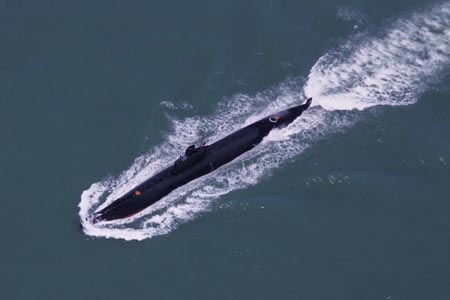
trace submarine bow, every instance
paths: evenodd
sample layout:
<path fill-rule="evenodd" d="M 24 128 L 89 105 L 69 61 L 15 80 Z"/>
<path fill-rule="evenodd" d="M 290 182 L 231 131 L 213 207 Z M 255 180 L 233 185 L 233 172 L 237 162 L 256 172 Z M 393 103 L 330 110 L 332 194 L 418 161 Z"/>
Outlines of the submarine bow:
<path fill-rule="evenodd" d="M 258 145 L 274 128 L 283 128 L 290 124 L 306 110 L 308 109 L 312 101 L 312 98 L 308 98 L 305 104 L 295 106 L 268 116 L 253 123 L 209 145 L 203 145 L 197 148 L 193 145 L 188 147 L 183 155 L 172 164 L 158 173 L 137 186 L 104 208 L 92 214 L 90 218 L 92 223 L 96 223 L 102 221 L 110 221 L 130 217 L 140 212 L 156 202 L 177 188 L 184 185 L 193 180 L 205 175 L 226 164 Z"/>

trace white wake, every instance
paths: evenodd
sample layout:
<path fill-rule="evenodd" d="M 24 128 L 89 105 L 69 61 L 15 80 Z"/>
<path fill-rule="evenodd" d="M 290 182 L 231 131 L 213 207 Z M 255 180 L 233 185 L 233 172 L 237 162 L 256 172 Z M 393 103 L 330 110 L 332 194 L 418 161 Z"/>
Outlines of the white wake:
<path fill-rule="evenodd" d="M 418 96 L 434 81 L 439 78 L 439 74 L 448 67 L 450 56 L 450 3 L 445 3 L 423 13 L 417 13 L 408 18 L 400 19 L 394 23 L 377 38 L 364 38 L 360 41 L 350 40 L 339 48 L 321 57 L 311 70 L 305 89 L 305 94 L 316 98 L 322 107 L 330 110 L 337 109 L 362 109 L 376 105 L 403 105 L 415 103 Z"/>
<path fill-rule="evenodd" d="M 167 134 L 163 143 L 152 148 L 148 153 L 137 158 L 130 168 L 116 178 L 109 178 L 93 184 L 81 194 L 79 214 L 85 233 L 92 236 L 133 240 L 140 240 L 167 233 L 183 223 L 207 211 L 217 203 L 216 199 L 229 192 L 256 184 L 280 165 L 293 159 L 320 139 L 352 125 L 358 117 L 358 110 L 377 105 L 404 105 L 414 103 L 422 92 L 432 83 L 440 78 L 450 61 L 450 3 L 445 3 L 425 12 L 415 14 L 394 22 L 376 38 L 365 36 L 350 39 L 345 45 L 322 56 L 313 67 L 306 81 L 300 78 L 287 80 L 278 86 L 252 96 L 240 94 L 222 101 L 212 115 L 187 118 L 183 120 L 171 120 L 173 130 Z M 130 219 L 100 223 L 93 225 L 85 220 L 88 215 L 109 203 L 172 162 L 183 152 L 186 146 L 194 143 L 199 144 L 205 133 L 208 141 L 212 142 L 268 114 L 300 103 L 306 96 L 314 98 L 314 106 L 287 128 L 273 132 L 257 147 L 231 163 L 174 191 L 152 206 Z"/>

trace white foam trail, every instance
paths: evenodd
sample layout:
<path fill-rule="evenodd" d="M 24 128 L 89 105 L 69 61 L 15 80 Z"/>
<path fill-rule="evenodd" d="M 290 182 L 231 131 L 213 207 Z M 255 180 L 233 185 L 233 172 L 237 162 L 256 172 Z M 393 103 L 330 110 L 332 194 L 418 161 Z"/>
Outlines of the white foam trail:
<path fill-rule="evenodd" d="M 450 58 L 450 3 L 443 3 L 424 13 L 417 13 L 408 18 L 398 20 L 378 38 L 365 39 L 360 42 L 351 40 L 335 51 L 330 52 L 319 59 L 312 69 L 305 87 L 305 94 L 316 99 L 316 103 L 329 110 L 338 109 L 362 109 L 376 105 L 404 105 L 413 103 L 417 100 L 417 96 L 424 91 L 431 82 L 436 79 L 438 74 L 448 66 Z"/>
<path fill-rule="evenodd" d="M 186 102 L 182 101 L 175 103 L 171 101 L 166 101 L 168 100 L 160 102 L 160 105 L 165 107 L 169 109 L 176 110 L 189 110 L 193 109 L 193 106 L 190 104 Z"/>
<path fill-rule="evenodd" d="M 290 79 L 276 87 L 253 96 L 237 95 L 220 103 L 215 113 L 209 116 L 187 118 L 183 120 L 172 119 L 173 131 L 167 134 L 163 143 L 155 147 L 148 153 L 137 158 L 130 168 L 116 178 L 109 178 L 94 184 L 81 195 L 79 214 L 86 234 L 93 236 L 131 240 L 140 240 L 167 233 L 183 223 L 210 209 L 217 198 L 232 191 L 256 184 L 264 176 L 269 174 L 281 164 L 294 158 L 318 140 L 353 124 L 359 115 L 350 109 L 359 109 L 380 104 L 401 105 L 413 103 L 430 82 L 435 79 L 448 63 L 450 10 L 448 3 L 439 6 L 430 11 L 397 21 L 385 33 L 384 37 L 370 40 L 365 37 L 359 42 L 353 40 L 341 48 L 321 57 L 311 71 L 303 91 L 302 87 L 304 83 L 302 79 Z M 109 203 L 176 159 L 186 146 L 194 143 L 199 144 L 202 136 L 206 135 L 211 142 L 221 138 L 237 129 L 273 112 L 298 104 L 300 99 L 304 99 L 304 94 L 315 97 L 314 102 L 329 110 L 314 106 L 287 128 L 272 132 L 259 146 L 227 165 L 174 191 L 152 206 L 130 219 L 101 223 L 94 226 L 85 220 L 88 215 Z"/>

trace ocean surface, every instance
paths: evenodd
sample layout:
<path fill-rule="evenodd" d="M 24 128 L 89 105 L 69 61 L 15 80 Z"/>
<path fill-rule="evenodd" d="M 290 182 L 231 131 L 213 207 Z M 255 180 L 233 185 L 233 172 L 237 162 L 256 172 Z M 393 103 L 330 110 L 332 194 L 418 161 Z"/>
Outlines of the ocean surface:
<path fill-rule="evenodd" d="M 450 1 L 421 0 L 305 1 L 268 0 L 186 1 L 21 1 L 0 0 L 0 182 L 1 186 L 0 225 L 0 299 L 167 299 L 450 300 Z M 289 127 L 272 132 L 259 146 L 229 164 L 172 192 L 157 204 L 130 219 L 93 225 L 85 220 L 90 213 L 106 205 L 177 158 L 189 144 L 211 143 L 263 116 L 303 102 L 308 97 L 313 97 L 313 106 Z"/>

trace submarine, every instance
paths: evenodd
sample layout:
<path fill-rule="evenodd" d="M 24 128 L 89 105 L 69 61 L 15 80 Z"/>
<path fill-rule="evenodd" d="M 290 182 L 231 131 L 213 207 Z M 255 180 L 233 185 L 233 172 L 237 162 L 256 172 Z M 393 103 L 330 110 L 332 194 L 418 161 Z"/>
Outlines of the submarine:
<path fill-rule="evenodd" d="M 109 221 L 131 217 L 153 204 L 177 188 L 184 185 L 193 180 L 212 172 L 218 168 L 230 162 L 259 144 L 269 133 L 272 129 L 285 127 L 291 123 L 305 111 L 309 108 L 313 98 L 308 98 L 305 104 L 292 107 L 268 116 L 253 123 L 209 145 L 204 144 L 197 148 L 193 145 L 189 146 L 184 153 L 174 163 L 148 179 L 120 197 L 104 208 L 94 213 L 87 218 L 94 224 L 103 221 Z"/>

